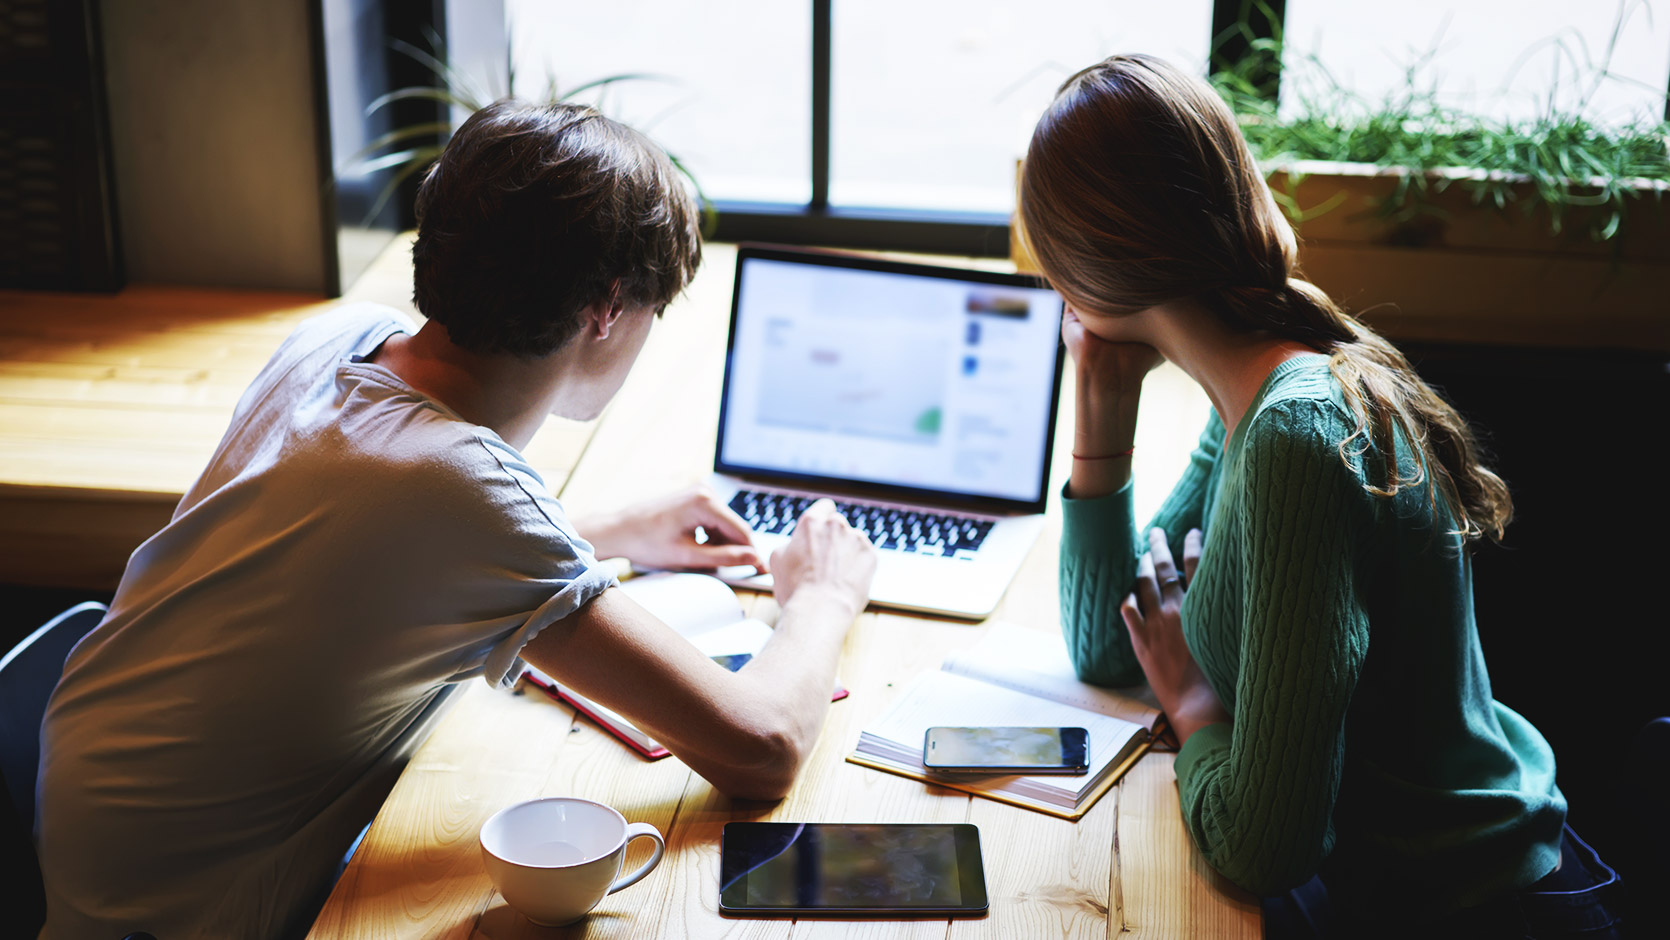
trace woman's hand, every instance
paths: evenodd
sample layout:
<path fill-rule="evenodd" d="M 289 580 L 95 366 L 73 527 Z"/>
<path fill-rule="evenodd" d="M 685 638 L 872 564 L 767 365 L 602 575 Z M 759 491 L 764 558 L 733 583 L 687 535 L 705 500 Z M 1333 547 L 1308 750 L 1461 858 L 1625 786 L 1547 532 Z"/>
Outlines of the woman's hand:
<path fill-rule="evenodd" d="M 1103 339 L 1087 329 L 1079 313 L 1069 305 L 1063 314 L 1062 333 L 1063 342 L 1076 367 L 1076 374 L 1081 383 L 1088 384 L 1105 393 L 1134 396 L 1138 394 L 1144 377 L 1164 360 L 1153 346 L 1132 342 L 1114 342 Z"/>
<path fill-rule="evenodd" d="M 593 545 L 598 558 L 625 557 L 644 569 L 707 570 L 725 566 L 750 565 L 763 572 L 768 570 L 766 559 L 753 543 L 751 529 L 742 518 L 718 500 L 712 489 L 702 486 L 638 504 L 616 513 L 576 521 L 576 530 Z"/>
<path fill-rule="evenodd" d="M 1136 590 L 1123 603 L 1120 610 L 1131 637 L 1133 649 L 1181 745 L 1195 731 L 1208 724 L 1231 720 L 1188 648 L 1182 633 L 1180 613 L 1184 597 L 1185 582 L 1192 583 L 1201 552 L 1201 532 L 1196 528 L 1185 535 L 1182 573 L 1176 569 L 1163 530 L 1156 528 L 1149 532 L 1150 550 L 1139 563 Z"/>
<path fill-rule="evenodd" d="M 1129 453 L 1133 446 L 1141 384 L 1145 375 L 1163 359 L 1156 349 L 1144 344 L 1107 341 L 1089 331 L 1075 309 L 1068 305 L 1063 316 L 1062 339 L 1076 366 L 1074 458 L 1067 493 L 1074 499 L 1090 499 L 1116 492 L 1129 481 L 1131 468 Z"/>

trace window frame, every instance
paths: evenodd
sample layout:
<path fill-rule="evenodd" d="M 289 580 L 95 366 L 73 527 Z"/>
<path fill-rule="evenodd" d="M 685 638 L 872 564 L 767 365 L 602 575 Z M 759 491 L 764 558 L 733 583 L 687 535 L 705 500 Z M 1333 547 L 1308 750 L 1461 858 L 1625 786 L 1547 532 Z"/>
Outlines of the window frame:
<path fill-rule="evenodd" d="M 712 237 L 717 241 L 804 244 L 861 249 L 928 252 L 983 257 L 1007 257 L 1010 253 L 1010 216 L 1004 213 L 914 209 L 832 207 L 829 201 L 830 167 L 833 10 L 833 0 L 811 0 L 812 29 L 811 176 L 811 199 L 805 204 L 717 200 L 713 204 L 718 216 Z M 1261 21 L 1253 27 L 1254 35 L 1269 36 L 1279 31 L 1285 10 L 1285 0 L 1261 0 L 1271 13 L 1269 17 L 1250 17 L 1254 0 L 1213 0 L 1212 37 L 1225 37 L 1219 53 L 1232 56 L 1246 45 L 1244 37 L 1228 35 L 1243 18 Z M 1274 75 L 1270 85 L 1273 95 L 1280 75 Z"/>

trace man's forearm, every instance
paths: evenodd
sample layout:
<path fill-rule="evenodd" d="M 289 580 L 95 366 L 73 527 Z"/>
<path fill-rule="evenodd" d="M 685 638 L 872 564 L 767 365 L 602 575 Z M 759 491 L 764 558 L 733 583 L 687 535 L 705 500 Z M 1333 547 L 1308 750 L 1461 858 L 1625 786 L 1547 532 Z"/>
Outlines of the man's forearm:
<path fill-rule="evenodd" d="M 860 610 L 847 598 L 830 591 L 801 590 L 782 611 L 773 637 L 745 668 L 765 704 L 781 715 L 792 746 L 795 766 L 789 770 L 791 777 L 817 742 L 836 681 L 837 668 L 848 627 Z"/>

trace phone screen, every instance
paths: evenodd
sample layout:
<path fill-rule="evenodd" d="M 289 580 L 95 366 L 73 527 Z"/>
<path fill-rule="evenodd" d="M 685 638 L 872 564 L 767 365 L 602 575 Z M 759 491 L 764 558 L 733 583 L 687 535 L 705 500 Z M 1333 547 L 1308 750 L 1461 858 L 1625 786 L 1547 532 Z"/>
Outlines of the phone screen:
<path fill-rule="evenodd" d="M 752 654 L 746 653 L 714 655 L 709 658 L 731 672 L 737 672 L 748 662 L 752 659 Z"/>
<path fill-rule="evenodd" d="M 945 771 L 1015 771 L 1027 773 L 1078 773 L 1088 770 L 1088 734 L 1084 728 L 1062 727 L 932 727 L 925 734 L 923 764 L 930 769 Z"/>
<path fill-rule="evenodd" d="M 970 913 L 986 910 L 987 902 L 977 828 L 968 824 L 842 824 L 731 822 L 722 828 L 720 909 L 730 912 L 789 913 L 900 911 Z"/>

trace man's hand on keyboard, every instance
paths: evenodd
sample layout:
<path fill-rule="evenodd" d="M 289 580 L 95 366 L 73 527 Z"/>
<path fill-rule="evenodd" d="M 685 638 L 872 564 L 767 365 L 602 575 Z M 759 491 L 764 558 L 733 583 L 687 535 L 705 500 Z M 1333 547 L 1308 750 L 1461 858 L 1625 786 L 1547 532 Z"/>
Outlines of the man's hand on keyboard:
<path fill-rule="evenodd" d="M 830 603 L 847 605 L 850 609 L 849 620 L 865 607 L 876 564 L 876 551 L 867 538 L 848 524 L 836 510 L 834 503 L 827 499 L 818 499 L 799 517 L 788 545 L 774 552 L 772 559 L 774 595 L 785 610 L 794 597 L 815 596 Z"/>
<path fill-rule="evenodd" d="M 598 558 L 625 557 L 641 568 L 683 570 L 709 570 L 723 566 L 750 565 L 762 572 L 769 571 L 767 559 L 752 542 L 752 531 L 743 519 L 717 499 L 712 490 L 702 486 L 641 503 L 615 513 L 593 516 L 575 522 L 580 535 L 592 543 Z"/>
<path fill-rule="evenodd" d="M 968 557 L 978 550 L 993 527 L 993 519 L 857 502 L 833 502 L 833 509 L 878 548 L 935 556 Z M 788 534 L 806 509 L 812 504 L 814 498 L 784 493 L 762 492 L 743 489 L 732 497 L 728 506 L 759 533 Z"/>

